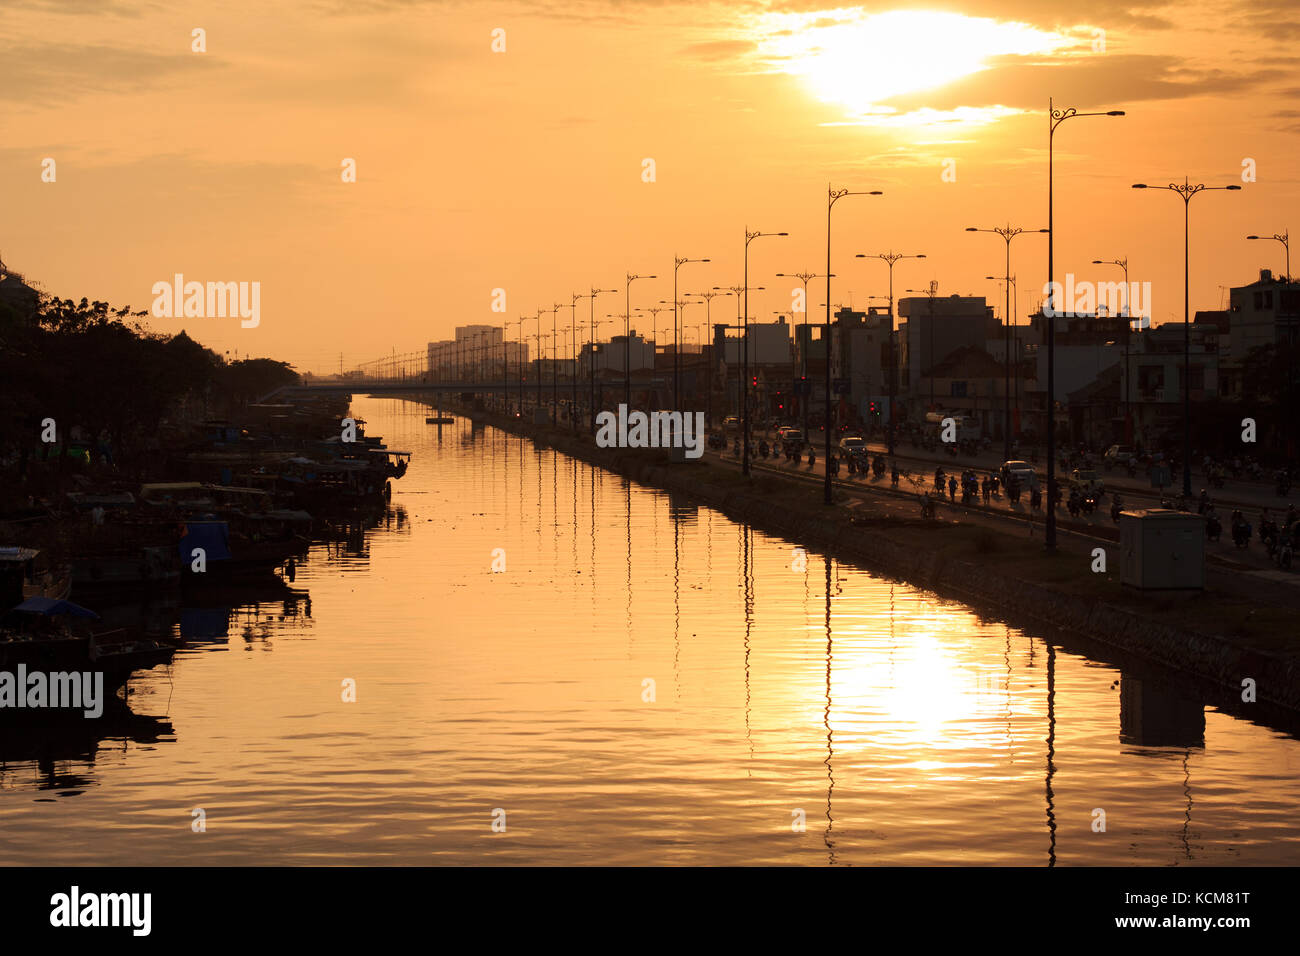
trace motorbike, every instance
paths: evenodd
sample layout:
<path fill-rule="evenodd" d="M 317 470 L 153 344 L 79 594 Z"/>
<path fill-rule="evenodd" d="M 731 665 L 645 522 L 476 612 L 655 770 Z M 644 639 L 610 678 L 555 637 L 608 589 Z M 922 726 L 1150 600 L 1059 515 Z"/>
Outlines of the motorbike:
<path fill-rule="evenodd" d="M 1252 531 L 1250 524 L 1238 513 L 1234 518 L 1232 524 L 1232 536 L 1234 544 L 1237 548 L 1245 548 L 1248 546 Z"/>
<path fill-rule="evenodd" d="M 1206 516 L 1206 531 L 1207 539 L 1214 542 L 1218 542 L 1221 535 L 1221 523 L 1217 516 L 1212 512 Z"/>
<path fill-rule="evenodd" d="M 1112 502 L 1110 513 L 1112 522 L 1118 524 L 1119 518 L 1123 508 L 1122 500 L 1119 495 L 1115 495 Z"/>
<path fill-rule="evenodd" d="M 874 460 L 872 466 L 872 472 L 876 478 L 883 476 L 886 468 L 885 462 L 882 456 L 877 455 Z"/>
<path fill-rule="evenodd" d="M 1260 532 L 1260 538 L 1265 547 L 1270 558 L 1274 558 L 1279 546 L 1279 529 L 1276 523 L 1270 519 L 1261 519 Z"/>

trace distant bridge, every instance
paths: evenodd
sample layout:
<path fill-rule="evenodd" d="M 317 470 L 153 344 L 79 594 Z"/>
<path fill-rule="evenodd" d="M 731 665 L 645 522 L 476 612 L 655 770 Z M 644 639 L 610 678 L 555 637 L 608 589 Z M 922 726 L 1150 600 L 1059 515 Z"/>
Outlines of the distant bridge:
<path fill-rule="evenodd" d="M 497 393 L 523 394 L 527 398 L 535 398 L 540 391 L 544 403 L 549 403 L 553 390 L 561 400 L 575 392 L 575 383 L 571 380 L 562 380 L 555 384 L 549 381 L 496 381 L 429 382 L 407 378 L 403 379 L 314 379 L 302 384 L 282 386 L 262 397 L 258 402 L 267 403 L 284 396 L 329 393 L 346 393 L 380 395 L 407 395 L 433 392 L 442 394 Z M 629 387 L 636 389 L 663 387 L 667 381 L 666 376 L 642 379 L 633 378 Z M 623 379 L 599 381 L 596 385 L 604 390 L 621 391 L 627 387 Z M 592 386 L 590 380 L 579 379 L 576 384 L 578 396 L 588 396 Z"/>

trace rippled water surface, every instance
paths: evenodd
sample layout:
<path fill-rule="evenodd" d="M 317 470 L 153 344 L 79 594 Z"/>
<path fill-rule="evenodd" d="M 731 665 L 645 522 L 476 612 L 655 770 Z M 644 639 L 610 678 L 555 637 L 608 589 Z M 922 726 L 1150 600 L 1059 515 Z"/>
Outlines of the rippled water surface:
<path fill-rule="evenodd" d="M 172 666 L 133 679 L 130 703 L 93 732 L 0 729 L 0 857 L 5 863 L 178 864 L 362 863 L 1211 864 L 1300 862 L 1300 741 L 1204 706 L 1189 690 L 1135 677 L 936 597 L 741 526 L 715 512 L 608 474 L 492 429 L 428 426 L 416 404 L 359 398 L 354 409 L 392 447 L 414 452 L 410 472 L 394 485 L 391 513 L 375 529 L 314 546 L 295 581 L 311 601 L 117 610 L 179 627 L 191 640 Z M 356 702 L 341 700 L 344 680 L 356 681 Z M 492 830 L 495 810 L 504 811 L 505 833 Z M 194 833 L 195 810 L 202 809 L 207 831 Z"/>

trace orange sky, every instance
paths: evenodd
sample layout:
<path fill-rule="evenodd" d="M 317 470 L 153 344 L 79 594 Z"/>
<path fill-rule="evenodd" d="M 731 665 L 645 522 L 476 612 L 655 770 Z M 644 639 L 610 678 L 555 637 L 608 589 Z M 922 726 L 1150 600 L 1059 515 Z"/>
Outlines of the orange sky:
<path fill-rule="evenodd" d="M 826 183 L 886 194 L 841 200 L 834 221 L 834 303 L 886 293 L 885 264 L 852 259 L 854 252 L 926 252 L 928 261 L 898 264 L 896 291 L 938 279 L 940 292 L 998 296 L 1005 247 L 997 236 L 965 234 L 964 226 L 1046 226 L 1046 104 L 1128 111 L 1128 117 L 1071 119 L 1057 132 L 1057 275 L 1118 281 L 1088 262 L 1128 255 L 1132 281 L 1151 281 L 1156 323 L 1182 316 L 1182 202 L 1168 191 L 1131 191 L 1132 182 L 1241 183 L 1243 159 L 1255 160 L 1258 182 L 1192 200 L 1192 308 L 1217 308 L 1221 286 L 1250 282 L 1261 265 L 1283 271 L 1281 244 L 1244 241 L 1245 234 L 1283 232 L 1296 198 L 1298 15 L 1290 3 L 1222 2 L 1171 6 L 1026 0 L 835 7 L 814 3 L 547 2 L 535 4 L 318 0 L 205 4 L 1 0 L 0 79 L 7 94 L 0 176 L 6 188 L 0 256 L 51 292 L 149 308 L 153 284 L 181 271 L 189 280 L 261 282 L 261 324 L 246 329 L 234 318 L 150 319 L 157 330 L 185 330 L 215 350 L 272 356 L 315 370 L 418 349 L 465 323 L 496 323 L 491 290 L 506 289 L 508 321 L 550 306 L 592 285 L 622 289 L 628 270 L 668 277 L 633 285 L 634 308 L 670 298 L 673 253 L 714 262 L 682 267 L 682 292 L 740 283 L 744 227 L 791 233 L 751 245 L 751 314 L 763 321 L 790 307 L 790 284 L 773 273 L 824 270 Z M 1012 246 L 1025 314 L 1046 279 L 1046 237 L 1025 236 Z M 603 297 L 597 314 L 622 311 L 622 295 Z M 358 182 L 341 182 L 341 161 L 355 158 Z M 730 299 L 714 300 L 714 320 L 736 315 Z M 190 52 L 194 27 L 206 29 L 206 53 Z M 56 160 L 56 182 L 41 182 L 44 158 Z M 493 29 L 505 29 L 505 53 L 492 52 Z M 643 159 L 655 160 L 656 182 L 642 182 Z M 956 182 L 941 179 L 946 159 L 955 160 Z"/>

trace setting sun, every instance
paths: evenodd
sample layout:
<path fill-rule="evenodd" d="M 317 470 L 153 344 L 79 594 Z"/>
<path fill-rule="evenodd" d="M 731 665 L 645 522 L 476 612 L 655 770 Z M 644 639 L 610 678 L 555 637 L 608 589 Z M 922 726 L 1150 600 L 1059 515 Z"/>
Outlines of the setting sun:
<path fill-rule="evenodd" d="M 896 109 L 881 104 L 898 95 L 939 87 L 985 69 L 991 58 L 1010 55 L 1023 56 L 1055 52 L 1074 43 L 1069 37 L 1018 23 L 932 11 L 896 11 L 872 15 L 856 9 L 826 12 L 764 15 L 758 25 L 760 56 L 779 71 L 803 78 L 812 94 L 824 102 L 840 104 L 862 117 L 882 117 L 895 120 Z M 965 122 L 986 120 L 985 110 L 966 110 L 959 117 L 930 111 L 913 119 L 924 124 L 955 118 Z"/>

